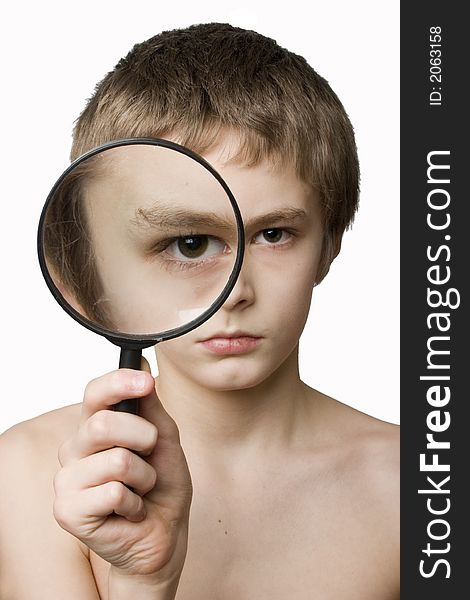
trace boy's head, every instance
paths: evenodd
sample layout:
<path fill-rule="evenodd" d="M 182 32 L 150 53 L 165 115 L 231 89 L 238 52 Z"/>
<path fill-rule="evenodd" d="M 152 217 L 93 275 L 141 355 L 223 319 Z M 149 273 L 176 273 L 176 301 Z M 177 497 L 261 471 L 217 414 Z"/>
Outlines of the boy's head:
<path fill-rule="evenodd" d="M 324 236 L 316 283 L 322 280 L 339 249 L 343 232 L 352 222 L 358 203 L 359 170 L 352 126 L 340 102 L 325 80 L 316 73 L 303 58 L 278 46 L 275 41 L 253 32 L 223 24 L 211 23 L 162 33 L 134 47 L 100 83 L 76 123 L 72 151 L 73 159 L 94 147 L 112 140 L 131 137 L 151 137 L 170 138 L 201 154 L 207 153 L 215 146 L 223 133 L 229 131 L 240 141 L 230 160 L 254 166 L 266 158 L 276 166 L 292 166 L 300 179 L 317 190 L 320 196 Z"/>

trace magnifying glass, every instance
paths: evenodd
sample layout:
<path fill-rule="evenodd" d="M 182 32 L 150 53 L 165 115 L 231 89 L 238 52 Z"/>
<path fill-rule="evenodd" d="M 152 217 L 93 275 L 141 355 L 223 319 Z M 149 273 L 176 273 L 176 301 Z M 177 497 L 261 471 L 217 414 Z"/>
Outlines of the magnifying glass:
<path fill-rule="evenodd" d="M 225 302 L 236 282 L 243 261 L 244 233 L 242 218 L 236 201 L 227 184 L 211 165 L 200 156 L 179 144 L 163 139 L 132 138 L 115 141 L 95 148 L 74 161 L 57 180 L 47 198 L 41 214 L 38 231 L 38 256 L 44 278 L 55 299 L 66 312 L 85 327 L 103 336 L 121 348 L 119 367 L 139 369 L 142 349 L 187 333 L 208 320 Z M 128 399 L 115 405 L 116 410 L 138 413 L 137 399 Z"/>

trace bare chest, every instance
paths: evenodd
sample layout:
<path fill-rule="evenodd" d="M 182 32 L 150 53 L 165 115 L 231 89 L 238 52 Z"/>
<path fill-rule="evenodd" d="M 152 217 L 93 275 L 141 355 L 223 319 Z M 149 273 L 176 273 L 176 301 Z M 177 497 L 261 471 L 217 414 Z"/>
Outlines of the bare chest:
<path fill-rule="evenodd" d="M 192 508 L 188 554 L 176 599 L 181 600 L 283 600 L 289 597 L 298 600 L 393 600 L 399 596 L 385 533 L 381 527 L 381 516 L 375 514 L 364 498 L 352 498 L 327 488 L 308 493 L 300 486 L 290 490 L 259 490 L 258 496 L 236 497 L 228 501 L 222 497 L 200 496 Z"/>
<path fill-rule="evenodd" d="M 294 486 L 271 486 L 265 483 L 254 493 L 218 494 L 209 490 L 199 490 L 192 502 L 187 557 L 175 600 L 283 600 L 290 598 L 297 600 L 394 600 L 398 598 L 397 571 L 382 522 L 382 516 L 367 503 L 367 498 L 344 489 L 339 484 L 305 488 L 301 483 Z M 95 557 L 92 563 L 99 588 L 105 588 L 107 564 Z"/>

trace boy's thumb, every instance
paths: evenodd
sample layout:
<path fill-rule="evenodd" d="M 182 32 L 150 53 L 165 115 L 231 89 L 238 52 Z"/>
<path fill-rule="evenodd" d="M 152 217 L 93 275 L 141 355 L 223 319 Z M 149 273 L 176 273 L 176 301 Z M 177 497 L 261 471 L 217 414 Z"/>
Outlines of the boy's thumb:
<path fill-rule="evenodd" d="M 145 357 L 143 355 L 141 358 L 141 370 L 146 372 L 151 373 L 151 368 L 149 363 Z"/>

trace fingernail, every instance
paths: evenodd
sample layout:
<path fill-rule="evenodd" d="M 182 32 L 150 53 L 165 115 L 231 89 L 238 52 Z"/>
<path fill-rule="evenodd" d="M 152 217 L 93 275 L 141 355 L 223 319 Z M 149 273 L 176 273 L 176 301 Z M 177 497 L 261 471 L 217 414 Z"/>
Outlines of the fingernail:
<path fill-rule="evenodd" d="M 147 378 L 146 374 L 142 372 L 139 372 L 135 374 L 133 378 L 132 383 L 133 388 L 137 391 L 143 391 L 143 390 L 146 386 Z"/>

